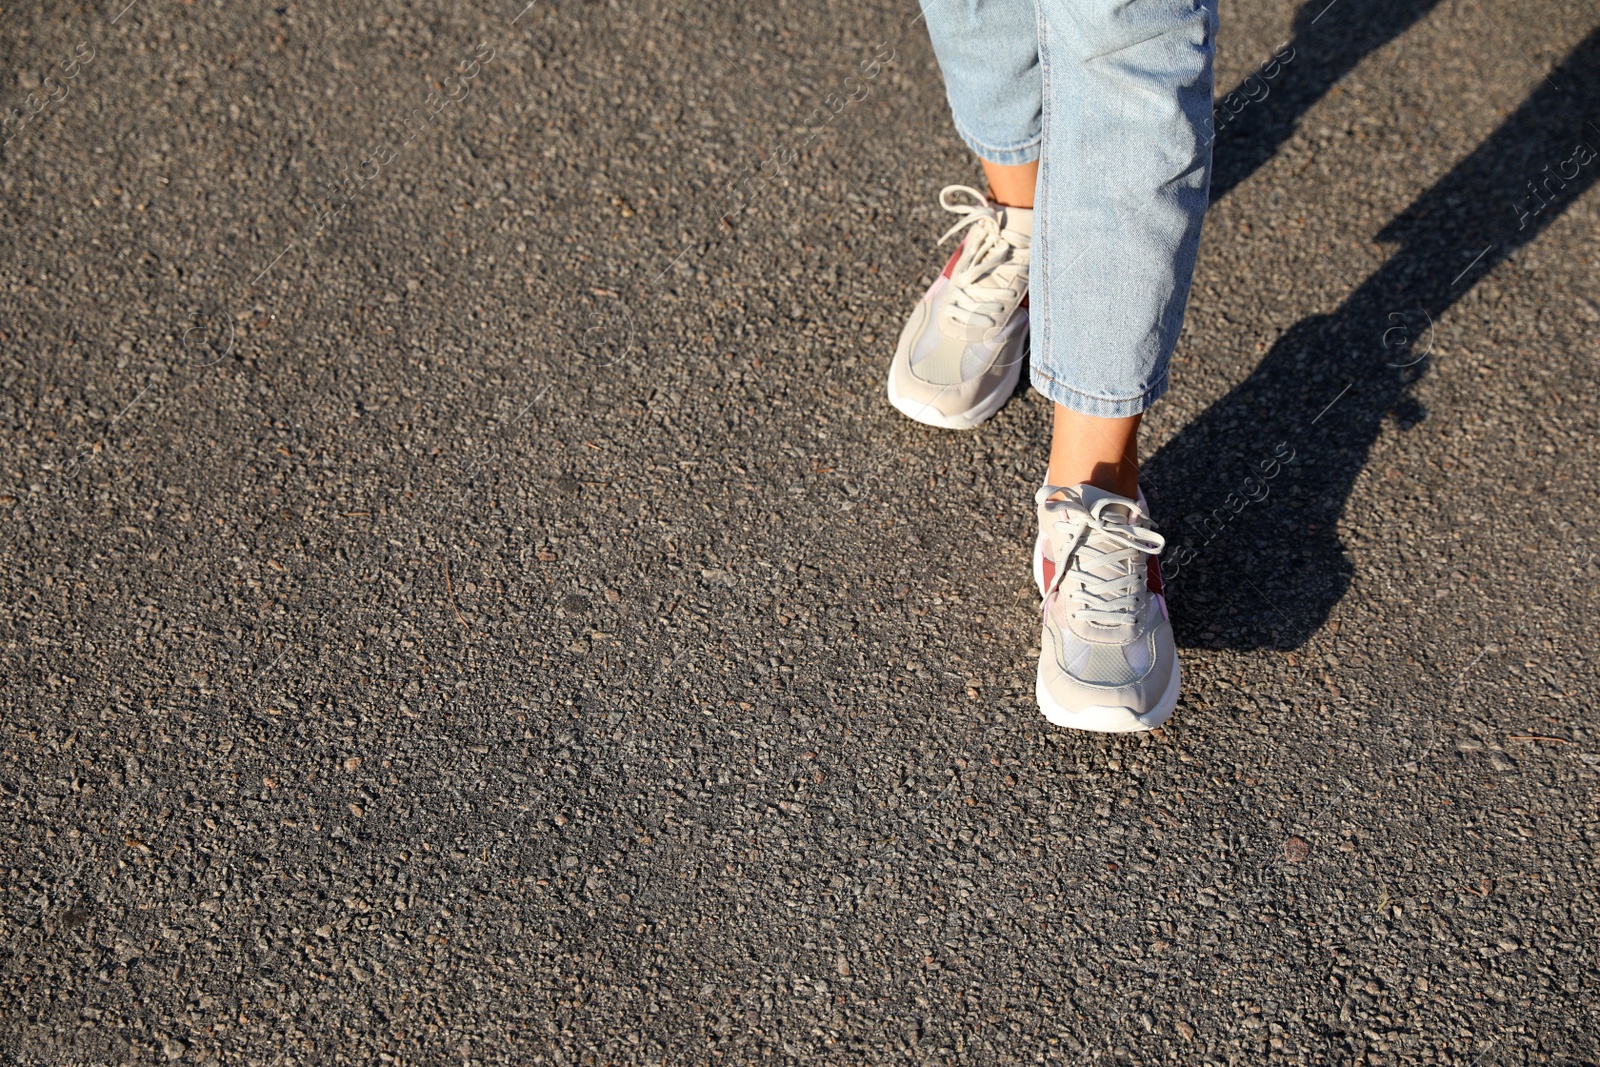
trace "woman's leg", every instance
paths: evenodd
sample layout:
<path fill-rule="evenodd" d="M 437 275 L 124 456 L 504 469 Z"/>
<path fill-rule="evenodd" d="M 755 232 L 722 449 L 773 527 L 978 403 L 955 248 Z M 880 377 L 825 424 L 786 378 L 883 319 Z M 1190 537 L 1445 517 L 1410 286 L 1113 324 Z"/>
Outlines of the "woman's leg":
<path fill-rule="evenodd" d="M 952 260 L 908 323 L 890 377 L 890 401 L 920 421 L 969 426 L 989 415 L 1006 388 L 951 370 L 975 354 L 981 370 L 993 367 L 991 339 L 1030 324 L 1033 385 L 1056 403 L 1049 479 L 1036 496 L 1040 523 L 1034 563 L 1044 603 L 1036 695 L 1046 718 L 1059 725 L 1102 732 L 1147 729 L 1164 722 L 1176 705 L 1181 675 L 1156 563 L 1163 544 L 1138 501 L 1137 432 L 1142 413 L 1166 389 L 1168 361 L 1181 325 L 1208 194 L 1214 0 L 985 0 L 928 0 L 924 7 L 959 133 L 984 162 L 994 203 L 960 209 L 979 238 Z M 939 420 L 927 414 L 947 391 L 957 397 L 963 418 Z M 913 405 L 905 383 L 922 366 L 940 366 Z M 970 400 L 987 386 L 984 407 Z"/>
<path fill-rule="evenodd" d="M 1005 206 L 1034 208 L 1029 286 L 1033 385 L 1058 405 L 1049 481 L 1056 485 L 1109 480 L 1103 489 L 1128 489 L 1127 470 L 1137 470 L 1137 417 L 1167 389 L 1167 364 L 1181 326 L 1209 189 L 1215 0 L 925 0 L 922 11 L 942 70 L 957 131 L 983 162 L 994 199 Z"/>
<path fill-rule="evenodd" d="M 1148 729 L 1165 722 L 1176 706 L 1182 678 L 1156 560 L 1165 544 L 1150 522 L 1138 491 L 1137 431 L 1142 413 L 1167 389 L 1167 364 L 1181 327 L 1208 196 L 1215 0 L 1036 0 L 1044 105 L 1030 279 L 1033 384 L 1056 403 L 1049 482 L 1037 494 L 1040 524 L 1036 566 L 1044 598 L 1037 695 L 1046 719 L 1063 726 L 1108 732 Z"/>

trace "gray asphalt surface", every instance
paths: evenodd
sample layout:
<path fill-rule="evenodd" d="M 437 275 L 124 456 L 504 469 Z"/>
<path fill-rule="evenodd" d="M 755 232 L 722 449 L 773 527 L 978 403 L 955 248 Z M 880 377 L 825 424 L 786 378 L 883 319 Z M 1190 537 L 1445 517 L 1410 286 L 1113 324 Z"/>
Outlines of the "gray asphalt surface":
<path fill-rule="evenodd" d="M 10 1064 L 281 1063 L 1597 1064 L 1597 937 L 1596 374 L 1600 348 L 1600 158 L 1599 18 L 1590 3 L 1525 0 L 1313 0 L 1303 9 L 1244 0 L 1224 10 L 1215 196 L 1172 391 L 1150 416 L 1145 486 L 1181 563 L 1170 584 L 1187 685 L 1173 723 L 1146 737 L 1077 736 L 1047 727 L 1032 704 L 1037 608 L 1027 569 L 1048 407 L 1024 389 L 978 433 L 938 433 L 901 420 L 880 396 L 887 357 L 904 314 L 941 263 L 938 187 L 979 174 L 950 129 L 938 72 L 913 5 L 817 3 L 243 4 L 9 5 L 0 16 L 3 209 L 0 231 L 0 1061 Z"/>

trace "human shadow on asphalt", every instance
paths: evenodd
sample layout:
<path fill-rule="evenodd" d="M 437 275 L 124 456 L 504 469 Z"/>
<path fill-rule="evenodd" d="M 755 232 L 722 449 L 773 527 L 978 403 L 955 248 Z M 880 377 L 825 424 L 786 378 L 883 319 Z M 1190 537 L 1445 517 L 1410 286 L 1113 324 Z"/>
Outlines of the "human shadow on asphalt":
<path fill-rule="evenodd" d="M 1218 98 L 1214 114 L 1215 132 L 1210 199 L 1215 204 L 1267 162 L 1292 137 L 1307 112 L 1371 53 L 1401 36 L 1432 9 L 1439 0 L 1309 0 L 1296 12 L 1291 40 L 1263 62 L 1234 89 Z"/>
<path fill-rule="evenodd" d="M 1169 544 L 1162 558 L 1180 645 L 1242 649 L 1298 647 L 1321 627 L 1350 584 L 1353 571 L 1334 528 L 1386 419 L 1408 429 L 1426 416 L 1411 390 L 1427 367 L 1436 322 L 1488 271 L 1536 237 L 1600 175 L 1600 34 L 1597 27 L 1481 145 L 1384 228 L 1377 238 L 1400 247 L 1330 315 L 1308 317 L 1287 330 L 1248 379 L 1214 404 L 1147 462 L 1141 476 Z"/>

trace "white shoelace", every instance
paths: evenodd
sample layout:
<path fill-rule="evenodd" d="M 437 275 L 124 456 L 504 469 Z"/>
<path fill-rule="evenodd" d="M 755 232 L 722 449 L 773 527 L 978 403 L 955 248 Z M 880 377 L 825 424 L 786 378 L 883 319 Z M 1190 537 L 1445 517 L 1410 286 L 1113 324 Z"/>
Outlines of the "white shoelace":
<path fill-rule="evenodd" d="M 954 185 L 943 188 L 940 195 L 941 208 L 963 217 L 940 238 L 940 244 L 965 228 L 970 228 L 962 254 L 950 279 L 955 295 L 948 306 L 948 316 L 959 326 L 992 329 L 1002 324 L 1008 309 L 1018 296 L 1019 283 L 1026 284 L 1031 242 L 1028 237 L 1012 233 L 1010 240 L 1001 234 L 1000 214 L 983 193 L 971 187 Z M 954 193 L 970 194 L 978 203 L 953 203 L 947 198 Z"/>
<path fill-rule="evenodd" d="M 1121 512 L 1129 505 L 1103 499 L 1088 509 L 1075 489 L 1063 489 L 1063 499 L 1047 499 L 1043 505 L 1047 513 L 1058 516 L 1052 524 L 1066 539 L 1060 557 L 1055 560 L 1055 574 L 1046 595 L 1047 610 L 1050 595 L 1063 592 L 1077 606 L 1070 615 L 1076 619 L 1106 625 L 1119 625 L 1131 622 L 1138 607 L 1139 592 L 1147 580 L 1145 557 L 1159 554 L 1165 546 L 1164 536 L 1135 524 Z"/>

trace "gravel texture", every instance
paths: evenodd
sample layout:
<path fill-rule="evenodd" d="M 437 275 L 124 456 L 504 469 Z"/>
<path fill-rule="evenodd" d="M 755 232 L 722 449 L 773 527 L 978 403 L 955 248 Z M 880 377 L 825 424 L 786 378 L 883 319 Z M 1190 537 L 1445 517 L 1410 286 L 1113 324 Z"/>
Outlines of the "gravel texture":
<path fill-rule="evenodd" d="M 1594 5 L 1552 0 L 1314 0 L 1302 10 L 1243 0 L 1224 12 L 1216 192 L 1171 393 L 1150 415 L 1145 486 L 1165 530 L 1187 689 L 1171 724 L 1146 736 L 1077 736 L 1047 727 L 1032 704 L 1038 628 L 1027 560 L 1048 408 L 1025 389 L 977 433 L 935 433 L 899 418 L 880 391 L 902 316 L 939 267 L 937 188 L 978 174 L 949 126 L 940 78 L 914 7 L 873 2 L 236 5 L 115 0 L 109 6 L 14 4 L 0 14 L 0 105 L 13 113 L 0 154 L 0 1063 L 286 1063 L 1593 1064 L 1600 1062 L 1595 577 L 1600 574 L 1595 394 L 1600 327 L 1600 158 L 1600 63 Z"/>

